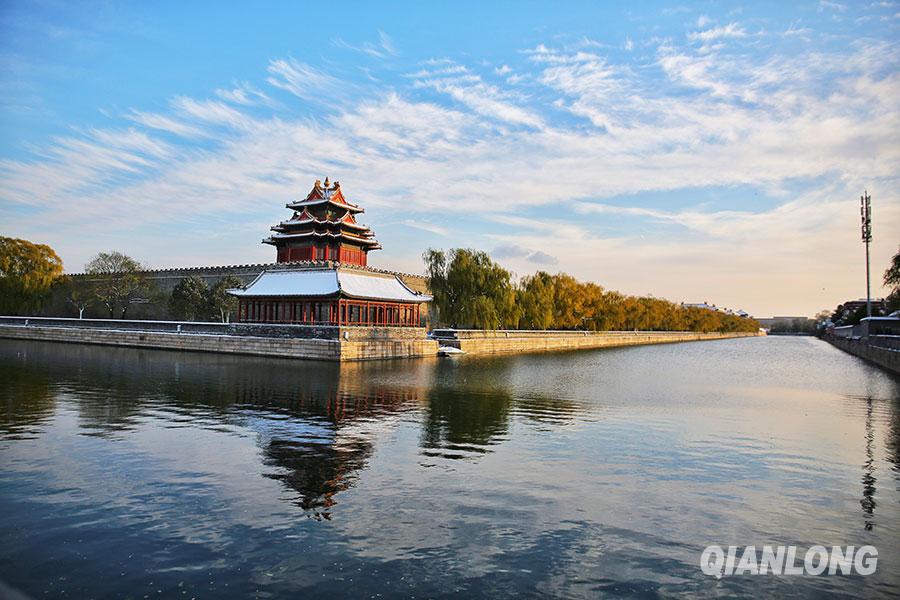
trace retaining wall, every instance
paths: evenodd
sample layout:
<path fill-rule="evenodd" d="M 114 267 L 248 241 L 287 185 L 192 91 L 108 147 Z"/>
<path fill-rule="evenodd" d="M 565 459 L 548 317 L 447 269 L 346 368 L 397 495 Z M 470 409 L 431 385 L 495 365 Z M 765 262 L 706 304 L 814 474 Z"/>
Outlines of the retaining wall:
<path fill-rule="evenodd" d="M 896 374 L 900 374 L 900 350 L 896 350 L 891 348 L 875 346 L 866 342 L 864 338 L 845 338 L 827 335 L 822 338 L 838 348 L 877 365 Z"/>
<path fill-rule="evenodd" d="M 427 338 L 424 329 L 407 327 L 350 327 L 266 324 L 234 324 L 190 322 L 22 317 L 0 317 L 0 337 L 49 341 L 281 357 L 335 361 L 352 361 L 436 356 L 439 345 L 452 346 L 472 355 L 556 351 L 748 337 L 759 335 L 754 333 L 632 332 L 531 331 L 435 330 L 433 338 Z"/>
<path fill-rule="evenodd" d="M 596 332 L 574 331 L 530 331 L 510 330 L 488 331 L 440 329 L 433 332 L 440 344 L 457 348 L 469 354 L 499 354 L 613 347 L 748 337 L 756 337 L 761 334 L 756 332 L 748 333 L 650 332 Z"/>
<path fill-rule="evenodd" d="M 289 325 L 264 325 L 149 321 L 54 319 L 49 318 L 0 317 L 0 337 L 47 341 L 239 354 L 334 361 L 351 361 L 436 356 L 438 343 L 425 337 L 425 329 L 398 327 L 344 327 Z"/>

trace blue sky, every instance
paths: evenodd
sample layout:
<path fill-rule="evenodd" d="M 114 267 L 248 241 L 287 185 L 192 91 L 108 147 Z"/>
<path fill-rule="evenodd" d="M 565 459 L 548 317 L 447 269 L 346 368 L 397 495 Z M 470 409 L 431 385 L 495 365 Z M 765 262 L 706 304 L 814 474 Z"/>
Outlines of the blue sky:
<path fill-rule="evenodd" d="M 0 233 L 51 244 L 74 273 L 97 251 L 119 249 L 154 267 L 273 261 L 274 250 L 259 243 L 270 227 L 288 215 L 282 204 L 307 192 L 315 178 L 339 179 L 346 194 L 367 209 L 364 217 L 386 249 L 370 255 L 372 265 L 419 273 L 424 248 L 465 246 L 483 249 L 520 276 L 541 269 L 566 272 L 626 292 L 745 308 L 757 315 L 808 314 L 864 294 L 864 273 L 856 213 L 859 194 L 867 187 L 874 197 L 873 271 L 880 274 L 900 240 L 900 206 L 896 192 L 900 159 L 900 6 L 896 2 L 822 2 L 780 3 L 459 3 L 266 3 L 253 11 L 224 3 L 3 3 L 0 11 Z"/>

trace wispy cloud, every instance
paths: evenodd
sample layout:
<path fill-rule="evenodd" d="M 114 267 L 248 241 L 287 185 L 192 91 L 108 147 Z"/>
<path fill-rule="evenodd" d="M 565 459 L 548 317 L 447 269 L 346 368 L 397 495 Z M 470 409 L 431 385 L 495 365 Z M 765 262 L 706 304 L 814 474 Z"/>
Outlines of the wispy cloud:
<path fill-rule="evenodd" d="M 485 82 L 477 75 L 470 74 L 466 68 L 459 65 L 448 64 L 433 70 L 424 70 L 412 76 L 417 77 L 416 85 L 420 87 L 428 87 L 447 95 L 481 115 L 511 124 L 539 128 L 543 127 L 543 121 L 536 113 L 516 104 L 516 94 L 512 92 L 505 92 L 496 86 Z"/>
<path fill-rule="evenodd" d="M 296 96 L 308 100 L 320 99 L 327 96 L 329 91 L 334 89 L 338 80 L 334 77 L 305 63 L 291 59 L 279 59 L 271 61 L 267 70 L 270 75 L 266 81 L 274 87 L 287 91 Z"/>
<path fill-rule="evenodd" d="M 149 128 L 168 132 L 177 135 L 187 137 L 198 137 L 203 135 L 201 130 L 180 120 L 164 115 L 156 113 L 143 112 L 138 110 L 133 109 L 125 115 L 127 119 Z"/>
<path fill-rule="evenodd" d="M 402 221 L 404 225 L 418 229 L 441 236 L 447 236 L 451 234 L 446 228 L 423 221 L 412 219 L 406 219 Z"/>
<path fill-rule="evenodd" d="M 688 34 L 688 39 L 692 41 L 698 41 L 706 43 L 716 40 L 728 38 L 742 38 L 748 35 L 745 29 L 740 26 L 737 23 L 733 22 L 724 26 L 712 28 L 700 31 L 692 32 Z"/>
<path fill-rule="evenodd" d="M 385 58 L 391 56 L 397 56 L 399 53 L 391 37 L 383 31 L 378 30 L 378 42 L 364 42 L 360 44 L 352 44 L 339 37 L 333 38 L 332 43 L 339 47 L 345 48 L 378 58 Z"/>
<path fill-rule="evenodd" d="M 220 98 L 228 102 L 245 106 L 251 106 L 271 103 L 270 98 L 264 93 L 248 83 L 245 82 L 232 89 L 219 89 L 215 90 L 215 94 Z"/>
<path fill-rule="evenodd" d="M 829 11 L 844 12 L 847 10 L 847 5 L 836 2 L 827 0 L 819 0 L 818 7 L 818 11 L 820 12 L 828 10 Z"/>

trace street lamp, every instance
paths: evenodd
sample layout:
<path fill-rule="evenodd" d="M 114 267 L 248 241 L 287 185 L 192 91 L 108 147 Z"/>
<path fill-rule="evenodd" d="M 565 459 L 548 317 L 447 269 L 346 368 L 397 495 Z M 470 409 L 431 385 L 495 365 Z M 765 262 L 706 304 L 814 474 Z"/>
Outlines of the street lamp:
<path fill-rule="evenodd" d="M 868 317 L 872 317 L 870 286 L 870 269 L 869 246 L 872 239 L 871 214 L 871 199 L 866 190 L 861 198 L 860 210 L 861 216 L 861 236 L 866 249 L 866 269 L 867 289 L 866 304 Z"/>

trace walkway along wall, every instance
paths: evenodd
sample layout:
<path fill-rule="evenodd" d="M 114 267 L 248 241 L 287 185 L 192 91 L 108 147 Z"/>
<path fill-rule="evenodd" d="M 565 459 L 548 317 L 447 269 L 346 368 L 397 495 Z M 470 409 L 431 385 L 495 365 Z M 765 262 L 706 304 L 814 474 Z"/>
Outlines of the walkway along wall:
<path fill-rule="evenodd" d="M 472 355 L 554 351 L 746 337 L 756 335 L 744 333 L 636 332 L 510 331 L 436 330 L 434 339 L 428 338 L 423 328 L 289 325 L 276 324 L 208 323 L 160 321 L 23 317 L 0 317 L 0 338 L 6 338 L 223 353 L 334 361 L 352 361 L 436 356 L 439 345 L 457 347 Z"/>

